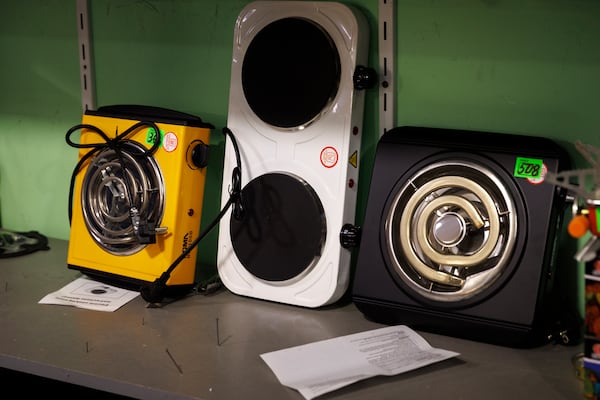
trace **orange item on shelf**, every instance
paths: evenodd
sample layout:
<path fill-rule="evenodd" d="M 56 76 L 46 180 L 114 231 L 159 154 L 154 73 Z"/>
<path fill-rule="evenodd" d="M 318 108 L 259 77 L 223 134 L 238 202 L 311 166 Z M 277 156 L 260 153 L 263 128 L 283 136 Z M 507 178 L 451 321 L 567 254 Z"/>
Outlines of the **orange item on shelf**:
<path fill-rule="evenodd" d="M 568 225 L 568 231 L 569 235 L 575 238 L 579 238 L 584 237 L 585 233 L 589 231 L 590 223 L 588 217 L 585 215 L 577 215 L 571 219 Z"/>

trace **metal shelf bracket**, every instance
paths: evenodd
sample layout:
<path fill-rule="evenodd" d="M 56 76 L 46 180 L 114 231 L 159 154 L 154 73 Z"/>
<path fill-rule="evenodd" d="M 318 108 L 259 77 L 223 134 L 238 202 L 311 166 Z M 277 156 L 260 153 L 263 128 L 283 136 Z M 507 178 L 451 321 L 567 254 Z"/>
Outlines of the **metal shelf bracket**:
<path fill-rule="evenodd" d="M 395 88 L 394 81 L 395 77 L 394 73 L 395 53 L 395 20 L 396 14 L 394 0 L 379 0 L 379 94 L 380 136 L 396 126 L 395 109 Z"/>
<path fill-rule="evenodd" d="M 80 73 L 81 85 L 81 98 L 83 111 L 96 109 L 96 103 L 94 81 L 94 68 L 90 25 L 89 0 L 76 0 L 77 20 L 79 47 Z"/>

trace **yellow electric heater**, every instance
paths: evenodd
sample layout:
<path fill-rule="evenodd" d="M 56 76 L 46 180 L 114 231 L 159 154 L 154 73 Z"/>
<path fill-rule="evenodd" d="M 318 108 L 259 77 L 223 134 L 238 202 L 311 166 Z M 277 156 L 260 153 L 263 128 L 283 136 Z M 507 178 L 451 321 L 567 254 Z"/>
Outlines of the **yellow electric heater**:
<path fill-rule="evenodd" d="M 155 282 L 178 258 L 182 257 L 166 282 L 169 289 L 188 289 L 196 283 L 198 274 L 197 249 L 188 250 L 200 233 L 201 220 L 210 134 L 213 126 L 192 115 L 162 108 L 136 105 L 115 105 L 84 112 L 81 124 L 74 127 L 67 133 L 67 143 L 79 149 L 79 161 L 73 172 L 69 201 L 70 235 L 68 250 L 68 268 L 79 270 L 85 274 L 123 287 L 138 288 L 148 282 Z M 79 131 L 79 143 L 69 138 Z"/>

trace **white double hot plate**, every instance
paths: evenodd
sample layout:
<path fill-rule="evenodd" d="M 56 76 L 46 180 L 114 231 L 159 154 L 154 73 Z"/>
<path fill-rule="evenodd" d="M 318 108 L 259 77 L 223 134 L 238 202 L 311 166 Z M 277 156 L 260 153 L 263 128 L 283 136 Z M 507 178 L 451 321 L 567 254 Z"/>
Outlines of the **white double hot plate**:
<path fill-rule="evenodd" d="M 356 232 L 343 228 L 354 224 L 365 89 L 372 85 L 374 76 L 366 64 L 368 48 L 368 27 L 364 18 L 357 10 L 336 2 L 259 1 L 247 5 L 239 15 L 235 24 L 228 118 L 227 124 L 237 140 L 241 160 L 243 213 L 240 217 L 230 209 L 221 222 L 218 241 L 218 272 L 225 286 L 235 294 L 308 307 L 317 307 L 335 302 L 344 294 L 349 284 L 352 237 Z M 236 165 L 236 157 L 232 143 L 227 141 L 225 149 L 222 196 L 223 205 L 230 197 L 229 180 Z"/>

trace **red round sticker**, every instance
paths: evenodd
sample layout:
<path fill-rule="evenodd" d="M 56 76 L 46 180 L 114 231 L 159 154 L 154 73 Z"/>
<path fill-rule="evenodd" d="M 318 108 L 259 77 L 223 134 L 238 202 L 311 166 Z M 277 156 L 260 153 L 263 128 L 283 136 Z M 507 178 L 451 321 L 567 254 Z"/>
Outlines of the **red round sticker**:
<path fill-rule="evenodd" d="M 167 152 L 171 152 L 175 150 L 177 148 L 178 144 L 178 139 L 175 133 L 171 132 L 169 132 L 165 134 L 163 141 L 163 147 Z"/>
<path fill-rule="evenodd" d="M 527 181 L 532 184 L 536 184 L 535 185 L 543 183 L 547 174 L 548 170 L 546 164 L 542 164 L 542 170 L 539 177 L 535 178 L 527 178 Z"/>
<path fill-rule="evenodd" d="M 337 164 L 338 160 L 338 154 L 337 150 L 333 147 L 329 146 L 324 148 L 323 148 L 320 155 L 320 159 L 323 166 L 327 168 L 331 168 L 335 166 Z"/>

